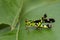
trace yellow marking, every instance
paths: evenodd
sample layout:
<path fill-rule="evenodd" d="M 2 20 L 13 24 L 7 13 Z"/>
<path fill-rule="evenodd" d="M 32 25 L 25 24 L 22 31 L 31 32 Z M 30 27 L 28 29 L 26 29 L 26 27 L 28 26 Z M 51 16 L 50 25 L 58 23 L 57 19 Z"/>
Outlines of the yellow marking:
<path fill-rule="evenodd" d="M 35 26 L 35 23 L 31 23 L 30 26 Z"/>
<path fill-rule="evenodd" d="M 48 28 L 48 26 L 44 25 L 44 28 Z"/>
<path fill-rule="evenodd" d="M 43 27 L 43 25 L 39 26 L 42 27 Z"/>
<path fill-rule="evenodd" d="M 41 22 L 39 22 L 38 25 L 39 27 L 41 24 Z"/>
<path fill-rule="evenodd" d="M 27 25 L 31 24 L 29 23 L 31 22 L 26 22 Z"/>
<path fill-rule="evenodd" d="M 42 20 L 41 21 L 42 23 Z"/>

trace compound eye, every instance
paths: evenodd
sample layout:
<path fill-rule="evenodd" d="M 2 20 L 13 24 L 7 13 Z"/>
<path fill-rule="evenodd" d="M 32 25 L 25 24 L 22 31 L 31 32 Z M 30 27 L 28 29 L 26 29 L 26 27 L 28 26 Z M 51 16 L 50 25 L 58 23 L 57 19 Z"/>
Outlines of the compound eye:
<path fill-rule="evenodd" d="M 28 20 L 25 20 L 25 22 L 28 22 Z"/>

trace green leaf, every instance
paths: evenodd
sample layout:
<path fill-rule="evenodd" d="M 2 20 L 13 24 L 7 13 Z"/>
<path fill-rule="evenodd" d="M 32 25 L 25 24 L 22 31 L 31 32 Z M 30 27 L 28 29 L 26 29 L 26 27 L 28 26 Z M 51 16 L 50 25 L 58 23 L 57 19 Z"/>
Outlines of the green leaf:
<path fill-rule="evenodd" d="M 17 34 L 19 34 L 18 39 L 21 40 L 60 40 L 60 30 L 59 32 L 60 28 L 60 24 L 59 26 L 60 22 L 58 21 L 60 21 L 59 16 L 60 18 L 60 0 L 24 0 L 24 4 L 22 9 L 23 9 L 21 13 L 20 22 L 20 32 Z M 40 19 L 45 13 L 46 13 L 49 18 L 53 18 L 57 21 L 53 24 L 53 26 L 51 30 L 40 30 L 40 31 L 28 29 L 30 30 L 28 31 L 29 30 L 25 30 L 25 19 L 32 20 Z"/>
<path fill-rule="evenodd" d="M 18 20 L 19 15 L 21 11 L 22 5 L 23 5 L 21 0 L 0 0 L 0 24 L 2 24 L 2 23 L 10 25 L 12 28 L 13 30 L 13 28 L 16 24 Z"/>
<path fill-rule="evenodd" d="M 16 38 L 16 33 L 17 31 L 15 27 L 16 27 L 18 22 L 19 22 L 19 18 L 21 11 L 23 3 L 23 0 L 0 0 L 0 40 L 15 40 Z"/>

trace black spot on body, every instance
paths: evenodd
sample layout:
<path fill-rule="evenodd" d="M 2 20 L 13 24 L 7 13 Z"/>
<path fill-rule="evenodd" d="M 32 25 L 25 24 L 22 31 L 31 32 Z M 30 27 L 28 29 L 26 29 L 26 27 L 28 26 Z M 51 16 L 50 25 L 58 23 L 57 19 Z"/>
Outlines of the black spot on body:
<path fill-rule="evenodd" d="M 37 23 L 41 22 L 41 20 L 36 20 L 34 21 L 31 22 Z"/>
<path fill-rule="evenodd" d="M 54 23 L 56 21 L 52 18 L 49 18 L 49 20 L 47 19 L 42 20 L 45 22 L 43 23 Z"/>

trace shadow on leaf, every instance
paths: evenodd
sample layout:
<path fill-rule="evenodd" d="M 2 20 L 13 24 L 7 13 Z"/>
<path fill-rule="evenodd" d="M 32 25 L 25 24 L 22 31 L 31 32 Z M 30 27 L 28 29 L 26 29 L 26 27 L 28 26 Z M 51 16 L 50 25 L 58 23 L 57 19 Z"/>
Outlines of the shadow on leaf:
<path fill-rule="evenodd" d="M 6 27 L 10 27 L 10 25 L 2 23 L 1 25 L 0 23 L 0 30 L 6 28 Z"/>

